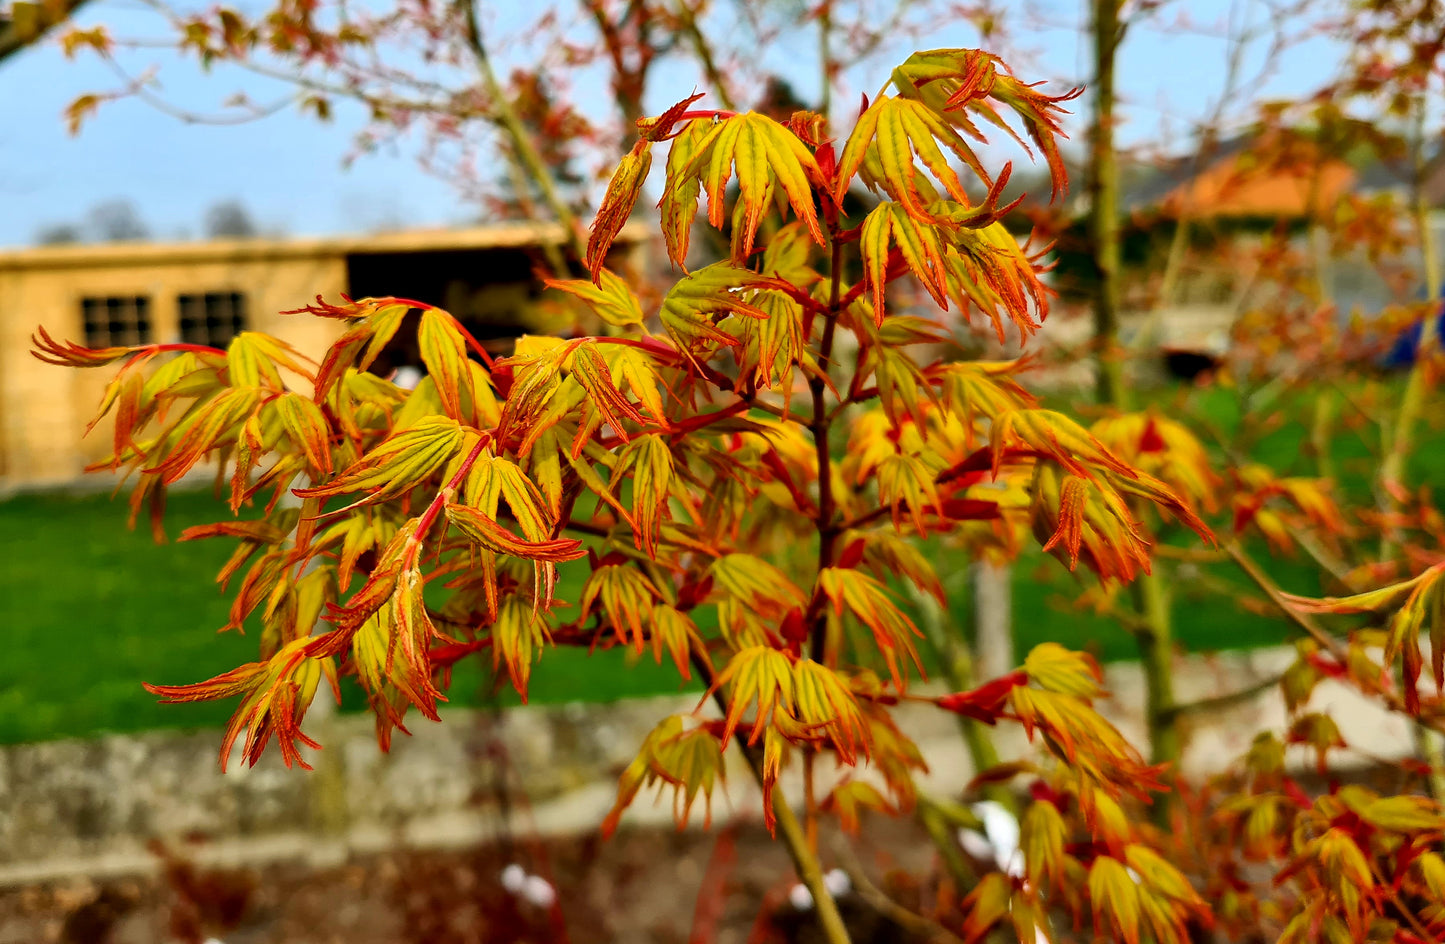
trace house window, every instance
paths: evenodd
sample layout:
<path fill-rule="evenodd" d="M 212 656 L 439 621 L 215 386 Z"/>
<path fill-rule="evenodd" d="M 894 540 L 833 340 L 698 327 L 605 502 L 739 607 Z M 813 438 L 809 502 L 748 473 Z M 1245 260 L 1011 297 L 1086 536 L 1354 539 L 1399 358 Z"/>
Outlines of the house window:
<path fill-rule="evenodd" d="M 201 294 L 182 294 L 178 298 L 181 337 L 183 342 L 225 348 L 235 336 L 246 329 L 246 296 L 239 292 L 210 292 Z"/>
<path fill-rule="evenodd" d="M 152 342 L 152 327 L 149 296 L 144 296 L 83 297 L 81 305 L 85 339 L 88 347 L 97 348 L 145 344 Z"/>

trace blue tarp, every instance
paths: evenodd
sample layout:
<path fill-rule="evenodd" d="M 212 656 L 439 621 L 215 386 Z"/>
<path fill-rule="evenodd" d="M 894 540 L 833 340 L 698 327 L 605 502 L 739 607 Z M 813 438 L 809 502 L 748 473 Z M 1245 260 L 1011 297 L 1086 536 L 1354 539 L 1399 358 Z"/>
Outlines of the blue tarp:
<path fill-rule="evenodd" d="M 1388 368 L 1408 368 L 1414 364 L 1424 322 L 1424 319 L 1412 325 L 1398 336 L 1381 361 L 1381 366 Z M 1437 321 L 1437 338 L 1445 338 L 1445 314 L 1441 314 Z"/>

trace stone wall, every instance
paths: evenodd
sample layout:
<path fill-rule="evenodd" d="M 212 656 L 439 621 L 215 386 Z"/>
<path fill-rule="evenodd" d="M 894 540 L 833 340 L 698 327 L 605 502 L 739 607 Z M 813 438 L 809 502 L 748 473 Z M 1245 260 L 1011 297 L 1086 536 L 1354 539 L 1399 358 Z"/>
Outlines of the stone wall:
<path fill-rule="evenodd" d="M 439 725 L 416 719 L 412 737 L 397 735 L 390 755 L 379 752 L 370 716 L 339 715 L 308 720 L 308 731 L 329 747 L 308 755 L 316 771 L 286 770 L 273 751 L 254 770 L 235 765 L 223 774 L 217 762 L 219 731 L 163 732 L 0 747 L 0 886 L 81 874 L 97 876 L 145 872 L 157 866 L 146 845 L 154 838 L 173 844 L 204 837 L 189 853 L 202 862 L 237 865 L 289 859 L 336 862 L 350 854 L 394 847 L 459 848 L 511 833 L 554 835 L 594 830 L 614 800 L 616 776 L 632 758 L 644 736 L 665 714 L 692 711 L 696 695 L 612 704 L 513 708 L 497 713 L 453 709 Z M 1273 692 L 1190 723 L 1184 765 L 1193 776 L 1217 770 L 1244 752 L 1260 725 L 1282 730 L 1286 720 L 1281 700 Z M 973 774 L 951 717 L 924 704 L 900 707 L 902 728 L 916 739 L 931 769 L 925 783 L 937 792 L 957 792 Z M 1372 757 L 1390 759 L 1413 751 L 1407 725 L 1338 685 L 1325 684 L 1316 695 L 1317 706 L 1330 708 L 1349 743 L 1367 745 Z M 1293 658 L 1290 650 L 1276 649 L 1181 661 L 1176 682 L 1180 699 L 1191 700 L 1240 688 L 1278 672 Z M 1143 721 L 1126 707 L 1142 703 L 1142 680 L 1136 665 L 1109 666 L 1107 684 L 1118 696 L 1102 707 L 1128 736 L 1143 741 Z M 719 815 L 757 808 L 756 787 L 742 765 L 730 769 L 724 794 L 713 800 Z M 623 820 L 631 825 L 666 823 L 672 816 L 667 798 L 655 803 L 643 796 Z M 1003 755 L 1028 749 L 1017 730 L 1001 725 Z M 795 797 L 797 783 L 783 785 Z"/>

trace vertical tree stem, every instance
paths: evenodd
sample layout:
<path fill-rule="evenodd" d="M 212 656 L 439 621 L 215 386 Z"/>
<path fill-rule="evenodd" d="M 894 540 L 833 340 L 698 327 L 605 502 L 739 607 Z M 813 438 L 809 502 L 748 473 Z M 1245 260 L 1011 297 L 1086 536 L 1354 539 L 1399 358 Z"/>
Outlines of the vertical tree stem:
<path fill-rule="evenodd" d="M 835 901 L 825 884 L 819 859 L 810 846 L 804 830 L 788 804 L 780 786 L 775 786 L 772 792 L 772 805 L 778 831 L 788 849 L 801 882 L 808 888 L 813 900 L 821 930 L 828 944 L 851 944 L 851 940 Z M 763 777 L 762 763 L 756 752 L 738 741 L 760 785 Z"/>
<path fill-rule="evenodd" d="M 1120 247 L 1117 198 L 1118 172 L 1114 142 L 1114 64 L 1123 29 L 1119 21 L 1119 0 L 1092 0 L 1095 65 L 1090 187 L 1092 201 L 1090 217 L 1097 282 L 1094 300 L 1095 343 L 1098 349 L 1097 397 L 1100 403 L 1120 409 L 1128 407 L 1122 364 L 1118 358 L 1118 323 Z M 1173 706 L 1172 639 L 1168 597 L 1158 575 L 1147 574 L 1139 576 L 1131 587 L 1134 605 L 1143 625 L 1135 632 L 1147 687 L 1146 720 L 1151 742 L 1151 755 L 1155 763 L 1178 760 L 1180 746 Z M 1165 805 L 1158 802 L 1155 811 L 1164 816 Z"/>
<path fill-rule="evenodd" d="M 1134 633 L 1139 650 L 1146 684 L 1146 719 L 1151 749 L 1151 763 L 1177 762 L 1181 749 L 1176 719 L 1172 663 L 1173 648 L 1172 621 L 1167 590 L 1158 574 L 1146 574 L 1140 576 L 1131 586 L 1135 607 L 1143 622 Z"/>
<path fill-rule="evenodd" d="M 818 9 L 817 14 L 819 33 L 819 46 L 821 69 L 820 113 L 827 119 L 830 115 L 832 96 L 833 66 L 830 41 L 832 29 L 831 0 L 825 0 Z"/>
<path fill-rule="evenodd" d="M 467 41 L 476 61 L 483 84 L 499 123 L 511 139 L 516 156 L 531 179 L 537 184 L 548 207 L 564 231 L 564 238 L 577 261 L 585 258 L 585 244 L 577 217 L 560 195 L 555 181 L 497 77 L 484 43 L 477 15 L 476 0 L 463 0 L 466 19 Z M 570 269 L 557 246 L 545 241 L 543 247 L 550 267 L 562 278 L 570 277 Z"/>
<path fill-rule="evenodd" d="M 704 75 L 721 105 L 727 110 L 736 111 L 736 105 L 728 90 L 728 85 L 712 54 L 712 50 L 696 21 L 696 13 L 689 4 L 689 0 L 679 0 L 678 14 L 683 30 L 687 35 L 702 66 Z"/>
<path fill-rule="evenodd" d="M 943 609 L 936 600 L 910 583 L 905 583 L 906 587 L 919 614 L 920 629 L 938 657 L 941 670 L 953 691 L 966 691 L 978 685 L 975 675 L 973 658 L 967 645 L 945 626 Z M 987 727 L 979 721 L 959 716 L 957 722 L 976 775 L 998 765 L 1000 759 Z M 990 784 L 983 790 L 986 797 L 999 803 L 1016 816 L 1019 812 L 1016 798 L 1003 784 Z M 945 838 L 950 850 L 939 850 L 945 854 L 957 846 L 950 834 Z"/>
<path fill-rule="evenodd" d="M 831 454 L 829 440 L 830 418 L 825 399 L 826 385 L 824 378 L 830 368 L 835 330 L 840 307 L 842 247 L 835 232 L 831 232 L 831 277 L 830 301 L 820 342 L 817 368 L 821 375 L 809 377 L 812 408 L 810 427 L 813 436 L 818 474 L 818 515 L 816 523 L 819 539 L 817 567 L 820 577 L 823 570 L 832 566 L 838 534 L 831 477 Z M 827 615 L 821 591 L 816 580 L 809 606 L 809 655 L 815 661 L 826 664 L 828 660 L 827 643 Z M 816 812 L 813 801 L 814 758 L 812 748 L 805 748 L 804 775 L 806 784 L 805 811 L 808 839 L 816 841 Z"/>
<path fill-rule="evenodd" d="M 1120 241 L 1118 219 L 1118 170 L 1114 144 L 1114 60 L 1120 39 L 1119 0 L 1092 0 L 1093 10 L 1092 24 L 1095 64 L 1089 191 L 1091 199 L 1090 218 L 1095 279 L 1094 318 L 1097 370 L 1097 395 L 1100 402 L 1126 409 L 1123 369 L 1118 350 Z"/>

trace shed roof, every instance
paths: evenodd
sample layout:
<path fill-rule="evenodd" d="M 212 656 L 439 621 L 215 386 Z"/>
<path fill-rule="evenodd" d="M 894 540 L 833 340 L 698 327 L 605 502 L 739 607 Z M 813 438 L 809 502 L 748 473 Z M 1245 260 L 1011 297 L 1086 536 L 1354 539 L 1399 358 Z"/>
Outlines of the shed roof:
<path fill-rule="evenodd" d="M 459 228 L 412 229 L 372 234 L 290 238 L 254 238 L 175 242 L 133 242 L 78 244 L 0 249 L 0 270 L 109 267 L 206 262 L 240 262 L 369 254 L 529 248 L 564 242 L 563 226 L 556 223 L 517 223 Z M 648 231 L 644 224 L 630 223 L 617 235 L 619 243 L 639 243 Z"/>

